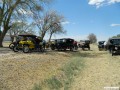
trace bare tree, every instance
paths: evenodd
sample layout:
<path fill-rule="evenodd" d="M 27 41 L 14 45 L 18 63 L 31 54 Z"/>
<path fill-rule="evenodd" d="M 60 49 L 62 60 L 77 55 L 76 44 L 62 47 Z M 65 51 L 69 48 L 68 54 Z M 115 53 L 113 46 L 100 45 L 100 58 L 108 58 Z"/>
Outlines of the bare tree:
<path fill-rule="evenodd" d="M 53 11 L 52 11 L 51 15 L 50 13 L 51 17 L 50 23 L 55 23 L 54 26 L 49 29 L 48 33 L 50 34 L 49 41 L 49 43 L 51 39 L 53 34 L 55 35 L 56 34 L 65 34 L 66 32 L 63 27 L 62 24 L 63 21 L 64 23 L 64 17 L 63 16 L 58 14 L 57 12 Z"/>
<path fill-rule="evenodd" d="M 26 23 L 27 22 L 14 22 L 11 27 L 8 31 L 9 36 L 10 34 L 11 40 L 12 41 L 13 41 L 13 37 L 18 35 L 21 34 L 35 34 L 35 32 L 33 28 L 34 28 L 34 25 Z"/>
<path fill-rule="evenodd" d="M 0 27 L 3 27 L 3 30 L 0 31 L 0 47 L 4 46 L 2 44 L 2 43 L 5 36 L 8 31 L 11 27 L 12 25 L 12 20 L 15 18 L 19 18 L 21 15 L 25 17 L 33 16 L 31 15 L 36 14 L 35 11 L 38 10 L 36 11 L 40 11 L 44 8 L 42 8 L 43 4 L 48 2 L 52 0 L 1 0 L 0 5 Z"/>
<path fill-rule="evenodd" d="M 47 32 L 48 34 L 49 32 L 50 36 L 49 40 L 50 40 L 53 34 L 56 33 L 56 34 L 61 32 L 61 33 L 65 32 L 62 26 L 61 22 L 65 21 L 64 20 L 64 17 L 61 15 L 57 14 L 57 12 L 55 11 L 49 11 L 45 13 L 42 17 L 38 15 L 35 15 L 34 18 L 35 23 L 39 29 L 39 31 L 42 41 L 43 39 Z"/>
<path fill-rule="evenodd" d="M 97 42 L 97 38 L 95 34 L 92 33 L 88 35 L 88 39 L 89 39 L 91 43 L 96 43 Z"/>

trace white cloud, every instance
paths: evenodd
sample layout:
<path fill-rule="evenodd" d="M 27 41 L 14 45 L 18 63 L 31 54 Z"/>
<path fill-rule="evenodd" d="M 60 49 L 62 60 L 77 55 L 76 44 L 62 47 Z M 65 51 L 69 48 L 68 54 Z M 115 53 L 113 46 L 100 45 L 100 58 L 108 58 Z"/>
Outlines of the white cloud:
<path fill-rule="evenodd" d="M 73 22 L 66 21 L 62 22 L 62 25 L 66 25 L 70 24 L 75 25 L 77 23 Z"/>
<path fill-rule="evenodd" d="M 89 5 L 94 5 L 98 8 L 103 5 L 103 2 L 104 4 L 105 0 L 89 0 L 89 4 L 88 2 Z"/>
<path fill-rule="evenodd" d="M 71 23 L 69 21 L 65 21 L 61 23 L 64 25 L 69 24 Z"/>
<path fill-rule="evenodd" d="M 120 24 L 112 24 L 110 25 L 111 27 L 120 26 Z"/>
<path fill-rule="evenodd" d="M 109 3 L 111 4 L 118 3 L 120 2 L 120 0 L 109 0 L 108 4 Z"/>
<path fill-rule="evenodd" d="M 120 0 L 89 0 L 88 4 L 91 5 L 93 5 L 97 7 L 98 8 L 104 5 L 108 5 L 116 3 L 119 3 L 120 1 Z"/>

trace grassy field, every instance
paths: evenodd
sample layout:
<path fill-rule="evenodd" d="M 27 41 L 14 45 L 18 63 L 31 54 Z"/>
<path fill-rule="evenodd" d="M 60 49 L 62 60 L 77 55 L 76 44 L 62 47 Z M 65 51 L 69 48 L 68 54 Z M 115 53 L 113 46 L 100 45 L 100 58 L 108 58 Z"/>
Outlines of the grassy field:
<path fill-rule="evenodd" d="M 84 51 L 80 50 L 76 52 L 72 52 L 68 51 L 65 52 L 51 51 L 40 53 L 35 52 L 27 54 L 20 52 L 15 53 L 8 49 L 10 51 L 9 52 L 1 49 L 3 52 L 0 53 L 0 90 L 103 90 L 104 87 L 109 86 L 116 86 L 120 87 L 120 56 L 116 56 L 112 57 L 107 51 L 98 51 L 97 46 L 95 45 L 91 45 L 91 51 Z"/>

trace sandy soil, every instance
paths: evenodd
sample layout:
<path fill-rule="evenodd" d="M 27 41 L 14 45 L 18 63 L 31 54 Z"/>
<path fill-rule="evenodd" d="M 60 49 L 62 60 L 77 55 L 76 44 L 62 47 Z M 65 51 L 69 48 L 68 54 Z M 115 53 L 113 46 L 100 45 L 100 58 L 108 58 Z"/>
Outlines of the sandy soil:
<path fill-rule="evenodd" d="M 97 46 L 92 46 L 93 51 L 91 51 L 81 52 L 81 56 L 83 53 L 83 55 L 85 62 L 85 67 L 83 71 L 76 77 L 74 82 L 73 83 L 71 90 L 104 90 L 104 87 L 110 86 L 115 87 L 120 87 L 120 56 L 116 56 L 112 57 L 108 52 L 104 51 L 98 51 Z"/>

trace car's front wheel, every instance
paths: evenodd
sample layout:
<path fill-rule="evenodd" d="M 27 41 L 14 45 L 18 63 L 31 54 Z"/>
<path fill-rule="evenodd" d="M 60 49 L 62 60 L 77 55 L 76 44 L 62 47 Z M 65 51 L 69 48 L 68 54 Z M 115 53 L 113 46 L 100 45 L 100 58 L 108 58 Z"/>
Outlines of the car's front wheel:
<path fill-rule="evenodd" d="M 14 53 L 15 52 L 18 52 L 19 50 L 18 46 L 16 44 L 13 48 Z"/>
<path fill-rule="evenodd" d="M 23 52 L 26 53 L 30 52 L 29 46 L 28 45 L 24 45 L 23 48 Z"/>
<path fill-rule="evenodd" d="M 14 45 L 12 42 L 9 46 L 10 49 L 13 49 Z"/>

